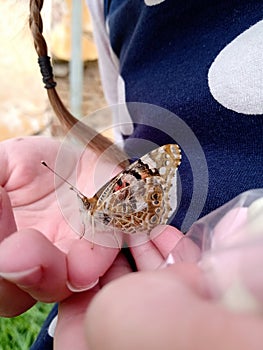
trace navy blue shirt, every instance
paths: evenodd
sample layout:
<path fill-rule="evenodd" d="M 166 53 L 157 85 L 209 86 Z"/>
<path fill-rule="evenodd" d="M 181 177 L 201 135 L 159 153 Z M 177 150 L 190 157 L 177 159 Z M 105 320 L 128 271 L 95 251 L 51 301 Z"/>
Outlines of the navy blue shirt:
<path fill-rule="evenodd" d="M 125 95 L 131 117 L 134 123 L 134 132 L 125 136 L 127 152 L 135 149 L 139 139 L 147 139 L 159 145 L 175 141 L 181 146 L 183 153 L 182 163 L 179 169 L 180 179 L 180 203 L 173 224 L 186 230 L 191 223 L 191 219 L 184 222 L 188 209 L 192 210 L 192 218 L 196 220 L 195 214 L 203 216 L 247 189 L 262 187 L 263 151 L 263 56 L 256 54 L 262 52 L 263 22 L 263 1 L 221 1 L 215 2 L 200 0 L 184 1 L 166 0 L 154 6 L 146 5 L 147 1 L 137 0 L 130 1 L 120 0 L 107 0 L 105 4 L 105 17 L 108 23 L 111 47 L 119 60 L 120 74 L 125 83 Z M 201 156 L 194 147 L 185 153 L 185 149 L 191 148 L 192 141 L 178 122 L 171 119 L 173 113 L 190 128 L 204 153 L 209 176 L 205 177 L 204 162 L 200 162 L 200 175 L 207 184 L 207 196 L 202 211 L 198 202 L 198 196 L 193 200 L 195 174 L 191 167 L 193 158 Z M 153 113 L 145 108 L 136 108 L 128 102 L 139 102 L 160 106 L 171 112 Z M 246 53 L 249 58 L 251 46 L 249 39 L 259 40 L 259 47 L 252 46 L 251 60 L 244 60 L 244 47 L 248 46 Z M 204 195 L 205 185 L 200 178 L 197 183 L 204 189 L 198 195 Z M 250 80 L 246 90 L 246 74 L 242 75 L 247 69 Z M 151 128 L 152 122 L 149 118 L 155 118 L 157 128 Z M 160 131 L 159 124 L 162 128 L 169 131 L 169 136 Z M 253 75 L 258 73 L 255 82 Z M 255 70 L 249 75 L 251 67 Z"/>

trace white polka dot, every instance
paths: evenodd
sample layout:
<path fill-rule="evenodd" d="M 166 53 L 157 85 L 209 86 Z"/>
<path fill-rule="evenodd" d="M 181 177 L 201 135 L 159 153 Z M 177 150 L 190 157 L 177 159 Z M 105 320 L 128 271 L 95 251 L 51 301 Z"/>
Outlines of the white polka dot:
<path fill-rule="evenodd" d="M 166 0 L 144 0 L 145 4 L 148 6 L 154 6 L 159 4 L 165 1 Z"/>
<path fill-rule="evenodd" d="M 238 36 L 221 51 L 215 59 L 210 68 L 208 74 L 208 82 L 211 94 L 220 104 L 229 109 L 239 113 L 249 114 L 263 114 L 263 25 L 263 21 L 260 21 L 248 29 Z"/>

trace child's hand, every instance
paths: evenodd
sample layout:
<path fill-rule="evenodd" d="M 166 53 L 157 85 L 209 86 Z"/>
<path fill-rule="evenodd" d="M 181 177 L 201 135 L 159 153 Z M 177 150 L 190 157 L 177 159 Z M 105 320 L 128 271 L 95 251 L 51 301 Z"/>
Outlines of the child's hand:
<path fill-rule="evenodd" d="M 87 348 L 102 350 L 124 349 L 128 350 L 135 349 L 163 349 L 171 350 L 175 349 L 204 350 L 214 349 L 221 350 L 231 350 L 235 349 L 244 350 L 258 350 L 262 349 L 263 338 L 262 333 L 263 321 L 261 316 L 233 313 L 216 301 L 210 298 L 206 281 L 202 271 L 193 264 L 179 263 L 165 269 L 130 274 L 113 282 L 100 292 L 94 299 L 87 312 L 86 327 Z"/>
<path fill-rule="evenodd" d="M 109 281 L 125 273 L 132 272 L 126 261 L 121 255 L 115 262 L 119 249 L 108 248 L 95 245 L 93 250 L 87 240 L 79 238 L 62 215 L 54 188 L 54 175 L 41 166 L 40 161 L 44 160 L 53 167 L 61 143 L 51 139 L 42 137 L 27 137 L 29 138 L 9 140 L 0 144 L 0 160 L 1 164 L 0 177 L 0 197 L 1 201 L 0 212 L 0 315 L 12 317 L 29 309 L 37 300 L 47 302 L 60 302 L 58 325 L 55 340 L 63 349 L 72 348 L 70 339 L 74 342 L 78 333 L 79 350 L 84 342 L 83 324 L 84 314 L 89 303 L 100 287 Z M 131 248 L 134 257 L 139 270 L 154 270 L 163 263 L 168 253 L 182 237 L 182 233 L 175 229 L 168 226 L 156 228 L 152 234 L 154 238 L 142 245 Z M 89 196 L 94 194 L 94 169 L 96 165 L 97 157 L 91 151 L 86 150 L 81 169 L 80 183 L 85 183 Z M 72 193 L 65 184 L 62 194 L 68 210 L 75 215 L 79 215 L 78 209 L 70 200 Z M 182 250 L 182 259 L 185 253 L 192 257 L 196 252 L 190 241 L 190 249 L 187 243 Z M 72 167 L 77 163 L 78 159 L 74 152 L 69 150 L 67 156 L 67 162 L 72 163 Z M 109 164 L 105 164 L 105 174 L 110 174 L 111 169 L 107 171 Z M 69 346 L 65 348 L 65 340 Z M 71 293 L 76 291 L 83 293 Z M 70 335 L 74 334 L 73 339 Z"/>
<path fill-rule="evenodd" d="M 118 253 L 118 249 L 107 248 L 96 246 L 92 250 L 88 241 L 80 239 L 64 219 L 59 208 L 54 187 L 53 175 L 39 163 L 43 159 L 53 167 L 60 143 L 51 139 L 42 137 L 29 137 L 29 138 L 9 140 L 0 144 L 0 179 L 1 191 L 0 240 L 0 273 L 2 277 L 0 281 L 0 316 L 12 316 L 22 313 L 34 304 L 37 300 L 50 302 L 63 300 L 71 294 L 71 290 L 86 290 L 92 285 L 108 270 Z M 82 169 L 85 174 L 86 181 L 92 177 L 92 170 L 97 158 L 92 152 L 87 151 L 87 168 Z M 65 186 L 64 196 L 66 201 L 71 191 Z M 78 215 L 78 208 L 73 208 L 69 201 L 67 207 Z M 75 162 L 74 153 L 67 156 Z M 88 189 L 92 192 L 92 183 Z"/>

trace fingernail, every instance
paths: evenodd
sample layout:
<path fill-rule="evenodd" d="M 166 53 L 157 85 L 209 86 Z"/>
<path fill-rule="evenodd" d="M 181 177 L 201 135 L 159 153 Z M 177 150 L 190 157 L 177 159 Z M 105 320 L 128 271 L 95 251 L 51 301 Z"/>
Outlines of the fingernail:
<path fill-rule="evenodd" d="M 159 269 L 163 269 L 174 264 L 175 262 L 175 260 L 172 254 L 170 253 L 166 259 L 159 267 Z"/>
<path fill-rule="evenodd" d="M 99 277 L 97 280 L 85 286 L 78 286 L 72 285 L 68 280 L 66 284 L 69 290 L 73 292 L 80 292 L 87 291 L 91 289 L 97 285 L 99 281 Z"/>
<path fill-rule="evenodd" d="M 23 271 L 5 272 L 0 272 L 0 277 L 11 282 L 21 286 L 29 286 L 34 285 L 38 283 L 41 277 L 41 269 L 40 265 Z"/>

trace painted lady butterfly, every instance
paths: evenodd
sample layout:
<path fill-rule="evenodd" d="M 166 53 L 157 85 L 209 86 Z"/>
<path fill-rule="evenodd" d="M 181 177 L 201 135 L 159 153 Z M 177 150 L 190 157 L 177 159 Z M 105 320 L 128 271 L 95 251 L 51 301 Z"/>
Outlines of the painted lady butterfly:
<path fill-rule="evenodd" d="M 181 153 L 178 144 L 167 144 L 152 151 L 142 157 L 133 163 L 107 183 L 91 198 L 88 198 L 72 186 L 71 187 L 77 194 L 81 202 L 81 210 L 84 226 L 91 225 L 93 237 L 96 230 L 103 231 L 121 232 L 127 234 L 144 233 L 149 234 L 154 227 L 160 224 L 166 224 L 169 218 L 176 208 L 177 204 L 176 175 L 176 171 L 181 161 Z M 48 167 L 46 162 L 41 163 Z"/>

